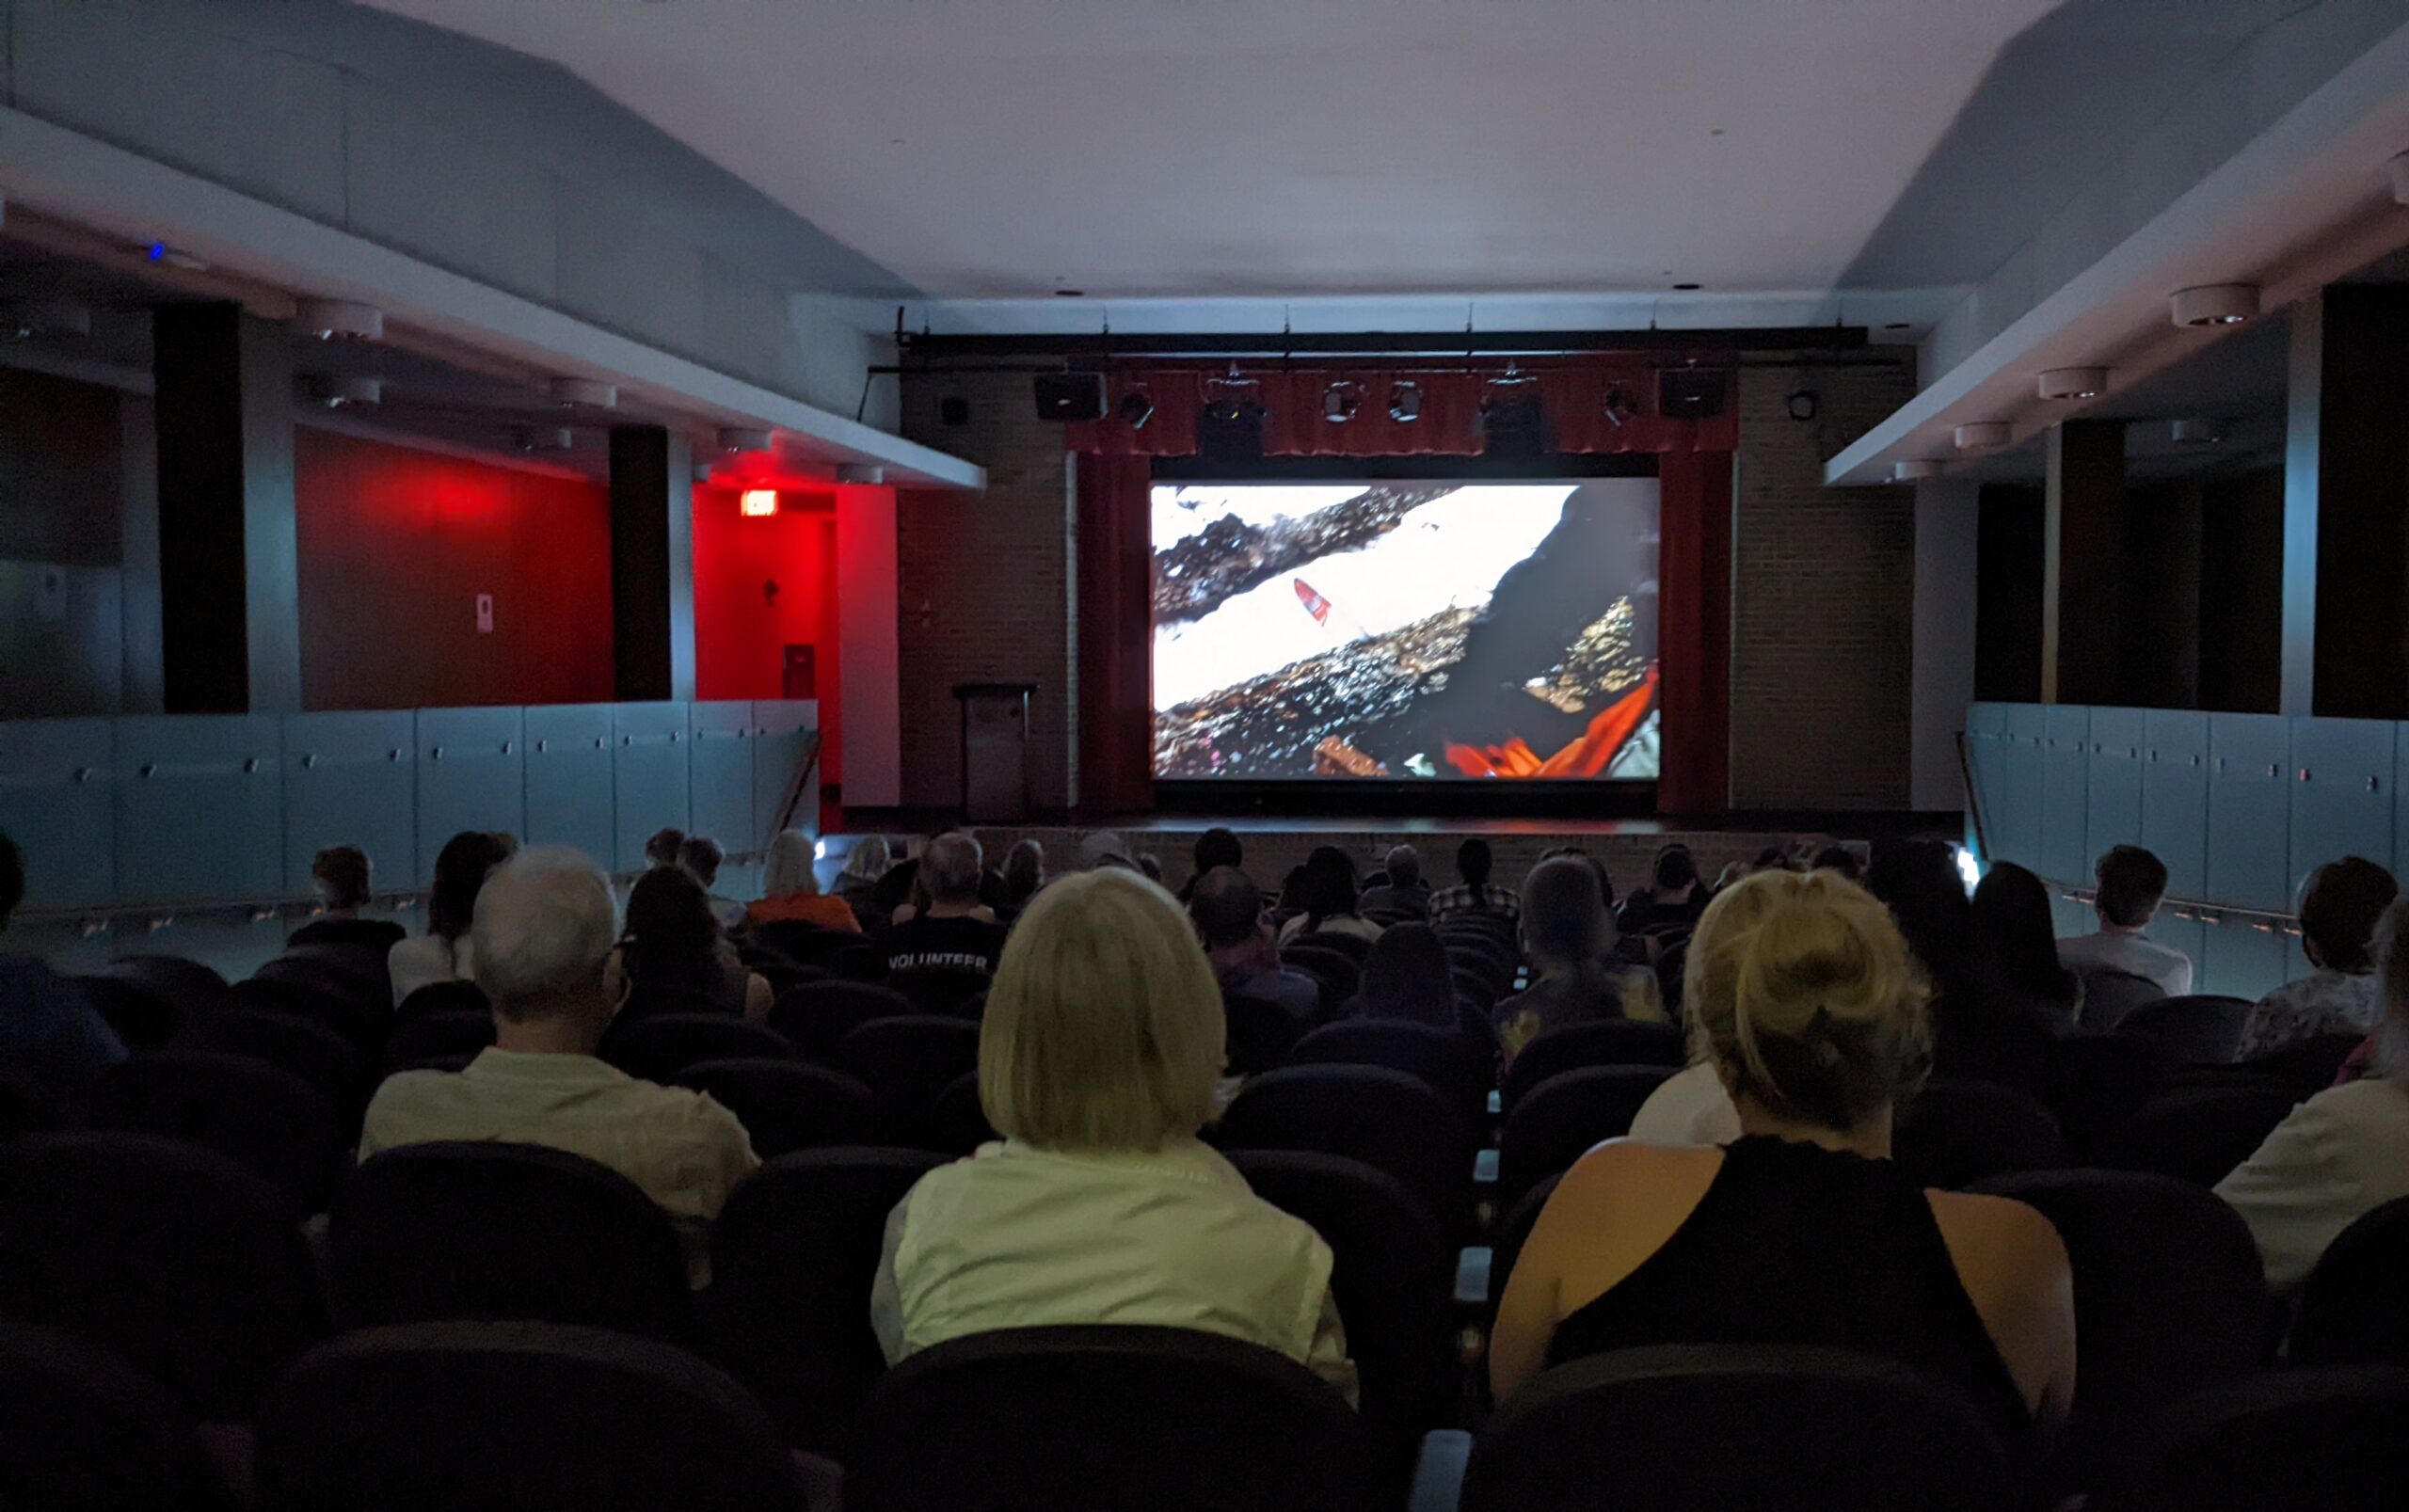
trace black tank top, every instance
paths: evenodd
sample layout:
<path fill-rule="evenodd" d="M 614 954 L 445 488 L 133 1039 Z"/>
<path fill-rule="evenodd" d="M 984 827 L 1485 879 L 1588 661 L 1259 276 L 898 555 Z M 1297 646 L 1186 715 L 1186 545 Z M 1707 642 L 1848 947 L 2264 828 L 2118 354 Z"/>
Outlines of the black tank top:
<path fill-rule="evenodd" d="M 2013 1453 L 2030 1439 L 2031 1420 L 2024 1400 L 1956 1274 L 1925 1193 L 1891 1163 L 1768 1137 L 1751 1137 L 1729 1145 L 1723 1165 L 1697 1206 L 1667 1241 L 1622 1281 L 1561 1321 L 1549 1346 L 1550 1364 L 1619 1349 L 1666 1344 L 1810 1345 L 1846 1349 L 1903 1362 L 1948 1382 L 1968 1397 Z"/>

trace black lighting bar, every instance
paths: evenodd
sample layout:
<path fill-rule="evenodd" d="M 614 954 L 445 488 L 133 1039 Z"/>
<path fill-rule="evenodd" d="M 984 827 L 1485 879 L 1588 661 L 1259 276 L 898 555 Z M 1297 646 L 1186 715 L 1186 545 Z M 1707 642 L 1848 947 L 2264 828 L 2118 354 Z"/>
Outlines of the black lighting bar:
<path fill-rule="evenodd" d="M 1282 333 L 1268 335 L 1225 334 L 949 335 L 898 331 L 899 345 L 905 358 L 917 360 L 1029 358 L 1220 358 L 1268 360 L 1300 358 L 1478 355 L 1533 357 L 1599 353 L 1796 351 L 1857 350 L 1868 345 L 1868 331 L 1861 326 L 1569 331 Z"/>

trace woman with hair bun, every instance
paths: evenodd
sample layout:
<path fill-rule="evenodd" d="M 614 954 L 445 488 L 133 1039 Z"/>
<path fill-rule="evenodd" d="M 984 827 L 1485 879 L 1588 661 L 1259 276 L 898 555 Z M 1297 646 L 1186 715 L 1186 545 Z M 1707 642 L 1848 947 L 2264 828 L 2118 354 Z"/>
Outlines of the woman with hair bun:
<path fill-rule="evenodd" d="M 2074 1387 L 2071 1271 L 2059 1235 L 2036 1211 L 2010 1200 L 1920 1189 L 1890 1161 L 1894 1111 L 1920 1089 L 1932 1057 L 1926 982 L 1889 911 L 1865 890 L 1831 872 L 1751 875 L 1712 901 L 1691 942 L 1685 975 L 1692 1060 L 1712 1066 L 1737 1110 L 1741 1138 L 1722 1147 L 1661 1147 L 1624 1138 L 1595 1148 L 1562 1179 L 1515 1265 L 1492 1338 L 1491 1380 L 1501 1402 L 1548 1366 L 1611 1350 L 1664 1344 L 1813 1345 L 1898 1361 L 1957 1388 L 2013 1445 L 2064 1415 Z"/>

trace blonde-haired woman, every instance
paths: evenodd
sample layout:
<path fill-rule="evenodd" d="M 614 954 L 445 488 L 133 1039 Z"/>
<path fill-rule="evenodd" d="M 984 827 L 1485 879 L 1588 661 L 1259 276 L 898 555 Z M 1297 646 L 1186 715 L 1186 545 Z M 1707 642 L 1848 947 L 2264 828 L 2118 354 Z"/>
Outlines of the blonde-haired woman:
<path fill-rule="evenodd" d="M 1893 1109 L 1919 1089 L 1931 1057 L 1926 987 L 1890 913 L 1867 892 L 1835 874 L 1766 871 L 1718 894 L 1692 937 L 1685 981 L 1694 1058 L 1713 1065 L 1737 1108 L 1742 1137 L 1728 1146 L 1670 1148 L 1620 1139 L 1594 1149 L 1568 1173 L 1544 1210 L 1512 1274 L 1492 1337 L 1491 1380 L 1501 1401 L 1549 1365 L 1619 1348 L 1666 1344 L 1824 1345 L 1902 1361 L 1958 1388 L 2013 1444 L 2062 1415 L 2072 1395 L 2075 1358 L 2070 1269 L 2061 1240 L 2042 1216 L 2017 1202 L 1919 1189 L 1890 1163 Z"/>
<path fill-rule="evenodd" d="M 817 844 L 808 835 L 789 829 L 774 836 L 766 854 L 762 878 L 763 898 L 748 906 L 748 922 L 798 921 L 847 932 L 861 933 L 861 927 L 851 906 L 843 899 L 822 894 L 816 875 Z"/>
<path fill-rule="evenodd" d="M 1183 912 L 1160 886 L 1129 870 L 1107 868 L 1060 878 L 1034 898 L 1006 945 L 983 1014 L 978 1072 L 982 1106 L 1003 1140 L 921 1179 L 890 1217 L 872 1297 L 872 1320 L 889 1361 L 961 1335 L 1020 1326 L 1113 1324 L 1184 1327 L 1233 1337 L 1286 1353 L 1351 1393 L 1353 1373 L 1330 1290 L 1332 1253 L 1311 1228 L 1256 1198 L 1235 1169 L 1198 1140 L 1224 1066 L 1224 1024 L 1216 978 Z"/>

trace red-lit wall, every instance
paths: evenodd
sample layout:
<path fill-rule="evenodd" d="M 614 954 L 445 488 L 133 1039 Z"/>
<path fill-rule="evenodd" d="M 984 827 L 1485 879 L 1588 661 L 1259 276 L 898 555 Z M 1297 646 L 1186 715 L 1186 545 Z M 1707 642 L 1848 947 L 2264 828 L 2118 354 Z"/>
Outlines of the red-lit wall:
<path fill-rule="evenodd" d="M 305 704 L 313 710 L 610 701 L 614 683 L 607 489 L 597 483 L 500 467 L 306 428 L 296 431 L 295 477 Z M 475 597 L 488 592 L 496 600 L 492 633 L 476 630 Z"/>
<path fill-rule="evenodd" d="M 815 648 L 816 696 L 822 709 L 823 783 L 841 782 L 841 682 L 836 567 L 836 502 L 834 495 L 781 491 L 779 514 L 764 517 L 742 517 L 735 488 L 699 487 L 694 490 L 693 536 L 697 693 L 704 700 L 774 699 L 784 696 L 785 648 L 805 644 Z"/>

